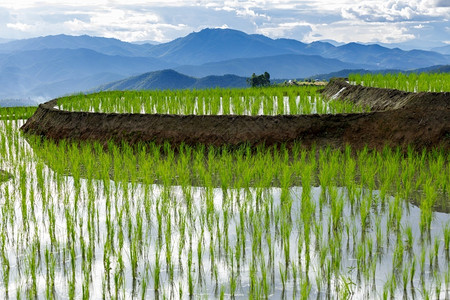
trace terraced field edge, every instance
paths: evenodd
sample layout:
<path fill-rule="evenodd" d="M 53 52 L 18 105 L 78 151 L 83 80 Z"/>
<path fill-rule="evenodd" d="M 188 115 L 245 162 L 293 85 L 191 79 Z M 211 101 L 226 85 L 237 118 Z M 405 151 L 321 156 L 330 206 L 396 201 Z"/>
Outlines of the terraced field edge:
<path fill-rule="evenodd" d="M 236 146 L 247 143 L 253 146 L 264 144 L 269 145 L 285 143 L 289 145 L 298 140 L 306 147 L 310 147 L 314 144 L 319 147 L 328 146 L 335 148 L 344 148 L 346 144 L 357 150 L 367 146 L 372 149 L 381 149 L 385 146 L 399 147 L 405 150 L 410 146 L 417 150 L 437 148 L 450 149 L 450 93 L 409 93 L 396 90 L 364 87 L 351 85 L 340 79 L 331 80 L 321 93 L 328 97 L 337 97 L 370 107 L 374 110 L 369 113 L 362 113 L 323 115 L 282 115 L 268 116 L 216 115 L 187 115 L 95 113 L 87 112 L 72 112 L 56 109 L 57 99 L 41 104 L 35 113 L 21 129 L 26 133 L 38 135 L 57 140 L 91 140 L 106 143 L 110 141 L 134 144 L 142 142 L 155 142 L 162 143 L 167 141 L 174 145 L 183 143 L 191 145 L 200 144 L 219 146 L 227 145 Z"/>

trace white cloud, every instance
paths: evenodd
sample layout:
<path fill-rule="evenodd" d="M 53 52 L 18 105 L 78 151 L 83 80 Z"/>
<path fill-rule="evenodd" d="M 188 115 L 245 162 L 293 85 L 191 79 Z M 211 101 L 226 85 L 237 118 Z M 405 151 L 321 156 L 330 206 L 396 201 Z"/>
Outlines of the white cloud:
<path fill-rule="evenodd" d="M 414 35 L 409 33 L 407 28 L 403 26 L 394 24 L 388 24 L 380 22 L 374 22 L 368 23 L 357 20 L 345 21 L 336 22 L 330 25 L 326 24 L 317 24 L 313 26 L 312 30 L 304 39 L 305 42 L 312 42 L 312 41 L 329 39 L 341 42 L 358 42 L 369 43 L 373 42 L 392 43 L 399 43 L 414 39 Z"/>
<path fill-rule="evenodd" d="M 450 19 L 449 0 L 321 0 L 224 0 L 218 1 L 196 0 L 64 0 L 1 0 L 0 5 L 0 36 L 8 38 L 13 38 L 62 33 L 73 34 L 86 34 L 117 38 L 129 41 L 142 40 L 168 41 L 206 27 L 238 29 L 250 33 L 261 33 L 273 38 L 286 37 L 309 42 L 322 39 L 333 39 L 338 41 L 385 42 L 398 42 L 425 37 L 417 33 L 426 31 L 427 39 L 441 42 L 445 27 L 441 24 Z"/>
<path fill-rule="evenodd" d="M 214 28 L 223 29 L 229 29 L 229 26 L 226 24 L 222 24 L 224 25 L 216 27 Z"/>
<path fill-rule="evenodd" d="M 166 42 L 165 31 L 174 31 L 186 29 L 187 25 L 183 24 L 172 24 L 164 23 L 159 15 L 148 12 L 139 12 L 130 10 L 110 9 L 110 10 L 99 12 L 91 16 L 88 21 L 82 21 L 76 18 L 63 23 L 65 27 L 73 33 L 91 33 L 96 32 L 105 37 L 111 37 L 126 41 L 151 40 L 161 42 Z"/>
<path fill-rule="evenodd" d="M 24 31 L 24 32 L 27 31 L 31 30 L 33 27 L 33 25 L 18 22 L 16 23 L 10 23 L 6 24 L 7 27 L 15 30 Z"/>
<path fill-rule="evenodd" d="M 300 22 L 289 22 L 277 24 L 274 24 L 270 26 L 264 26 L 257 29 L 257 33 L 258 33 L 275 38 L 280 38 L 290 36 L 290 33 L 299 30 L 305 31 L 305 33 L 311 31 L 313 25 L 310 23 L 302 21 L 298 21 Z"/>
<path fill-rule="evenodd" d="M 367 21 L 373 21 L 377 22 L 382 21 L 392 22 L 426 18 L 448 16 L 450 15 L 450 11 L 438 6 L 436 0 L 398 0 L 372 1 L 365 0 L 357 2 L 356 4 L 345 6 L 342 10 L 342 14 L 345 19 L 359 19 Z"/>

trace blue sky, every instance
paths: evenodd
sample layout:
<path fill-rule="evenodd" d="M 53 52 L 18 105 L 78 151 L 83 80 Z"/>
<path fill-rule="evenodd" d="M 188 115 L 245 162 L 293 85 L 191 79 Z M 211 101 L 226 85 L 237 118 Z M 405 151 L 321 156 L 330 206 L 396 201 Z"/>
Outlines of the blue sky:
<path fill-rule="evenodd" d="M 273 38 L 291 38 L 306 42 L 321 40 L 333 40 L 340 42 L 385 43 L 395 45 L 401 43 L 406 47 L 429 48 L 450 44 L 450 0 L 365 0 L 361 1 L 339 0 L 327 1 L 323 0 L 305 1 L 276 0 L 272 1 L 259 0 L 249 1 L 215 1 L 191 0 L 187 1 L 119 0 L 67 0 L 63 1 L 51 0 L 1 0 L 0 5 L 0 38 L 14 39 L 57 34 L 79 35 L 84 34 L 116 38 L 127 41 L 149 41 L 166 42 L 207 27 L 231 28 L 250 33 L 263 34 Z"/>

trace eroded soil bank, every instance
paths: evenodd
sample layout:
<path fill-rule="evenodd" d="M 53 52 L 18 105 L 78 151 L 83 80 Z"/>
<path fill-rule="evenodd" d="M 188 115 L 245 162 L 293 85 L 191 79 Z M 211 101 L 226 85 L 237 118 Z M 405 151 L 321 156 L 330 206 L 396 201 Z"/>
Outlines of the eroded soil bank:
<path fill-rule="evenodd" d="M 88 140 L 98 141 L 105 143 L 110 140 L 134 144 L 140 142 L 161 142 L 168 141 L 174 145 L 182 143 L 190 144 L 225 145 L 239 145 L 245 143 L 253 145 L 264 144 L 268 145 L 300 141 L 307 147 L 315 144 L 320 147 L 328 145 L 342 149 L 347 143 L 355 149 L 362 149 L 365 145 L 373 149 L 381 149 L 386 145 L 406 149 L 410 145 L 417 149 L 441 147 L 450 151 L 450 93 L 408 93 L 395 90 L 370 88 L 359 86 L 352 86 L 341 80 L 333 80 L 324 88 L 323 95 L 330 97 L 337 97 L 370 107 L 374 111 L 369 113 L 322 115 L 239 116 L 235 115 L 216 116 L 143 114 L 113 114 L 63 111 L 56 109 L 57 99 L 41 104 L 35 113 L 22 128 L 23 132 L 44 136 L 51 139 Z"/>

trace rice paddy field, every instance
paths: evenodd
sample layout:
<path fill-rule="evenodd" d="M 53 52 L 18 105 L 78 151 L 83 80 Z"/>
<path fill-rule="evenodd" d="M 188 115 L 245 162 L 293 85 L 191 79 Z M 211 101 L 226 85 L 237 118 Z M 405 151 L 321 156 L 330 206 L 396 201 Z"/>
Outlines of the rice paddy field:
<path fill-rule="evenodd" d="M 357 74 L 351 74 L 349 77 L 349 81 L 354 84 L 359 84 L 370 87 L 387 88 L 402 90 L 409 92 L 446 92 L 450 91 L 450 73 L 436 73 L 432 74 L 426 73 L 412 73 L 408 74 L 398 73 L 394 73 L 390 74 L 363 74 L 365 75 Z"/>
<path fill-rule="evenodd" d="M 358 106 L 350 102 L 333 99 L 323 99 L 322 95 L 317 92 L 321 87 L 313 86 L 304 86 L 299 88 L 285 87 L 270 87 L 262 89 L 219 89 L 160 91 L 146 91 L 104 92 L 88 95 L 76 95 L 60 99 L 57 108 L 72 111 L 83 111 L 107 113 L 139 113 L 191 115 L 274 115 L 339 113 L 368 111 L 368 108 Z"/>
<path fill-rule="evenodd" d="M 450 297 L 450 153 L 440 150 L 418 152 L 387 148 L 382 151 L 322 148 L 305 150 L 299 143 L 293 146 L 221 148 L 183 145 L 177 148 L 149 143 L 136 146 L 91 143 L 55 142 L 33 136 L 24 136 L 19 129 L 27 115 L 0 110 L 0 167 L 7 175 L 0 177 L 0 297 L 15 299 L 210 299 L 323 299 L 389 299 L 393 298 L 444 299 Z M 70 110 L 167 113 L 241 114 L 334 113 L 331 103 L 347 112 L 361 110 L 337 99 L 322 99 L 313 86 L 248 90 L 168 91 L 148 92 L 113 92 L 63 98 L 57 106 Z"/>

